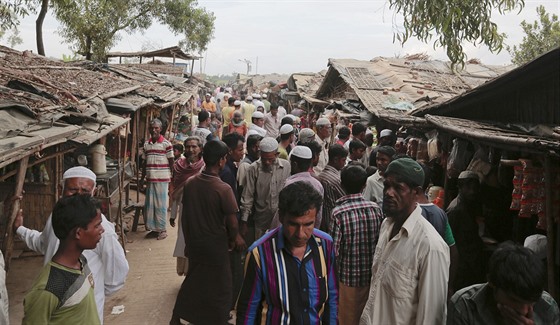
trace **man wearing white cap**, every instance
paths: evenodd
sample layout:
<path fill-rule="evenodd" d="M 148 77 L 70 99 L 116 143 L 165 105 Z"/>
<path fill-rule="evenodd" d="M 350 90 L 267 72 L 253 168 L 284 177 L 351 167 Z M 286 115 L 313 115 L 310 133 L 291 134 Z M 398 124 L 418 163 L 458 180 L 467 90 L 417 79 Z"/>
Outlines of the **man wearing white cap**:
<path fill-rule="evenodd" d="M 249 126 L 248 131 L 253 130 L 257 132 L 260 135 L 264 137 L 267 136 L 267 132 L 264 128 L 264 119 L 265 117 L 263 113 L 258 111 L 255 111 L 252 115 L 252 124 Z"/>
<path fill-rule="evenodd" d="M 271 102 L 267 100 L 267 96 L 268 97 L 266 93 L 265 92 L 262 96 L 262 101 L 265 107 L 265 112 L 269 112 L 271 107 Z"/>
<path fill-rule="evenodd" d="M 318 176 L 320 173 L 328 163 L 328 151 L 329 145 L 332 129 L 329 119 L 322 117 L 316 121 L 316 134 L 315 141 L 317 141 L 322 148 L 322 150 L 319 157 L 319 161 L 318 165 L 313 169 Z"/>
<path fill-rule="evenodd" d="M 291 176 L 287 178 L 284 187 L 296 182 L 304 182 L 312 185 L 314 189 L 318 191 L 323 199 L 324 195 L 324 189 L 319 180 L 312 176 L 309 170 L 311 166 L 313 157 L 311 149 L 305 146 L 295 146 L 289 155 L 289 159 L 291 170 Z M 322 209 L 318 210 L 315 220 L 315 228 L 319 229 L 322 217 Z M 280 222 L 278 217 L 278 213 L 276 213 L 271 224 L 271 229 L 279 226 Z"/>
<path fill-rule="evenodd" d="M 278 207 L 278 196 L 280 191 L 284 186 L 285 180 L 289 177 L 291 169 L 288 161 L 278 158 L 278 143 L 275 138 L 267 137 L 260 141 L 260 159 L 253 163 L 246 172 L 246 179 L 241 201 L 241 222 L 240 231 L 244 236 L 247 244 L 250 245 L 255 240 L 262 236 L 270 226 L 273 217 Z M 248 231 L 254 222 L 254 231 Z"/>
<path fill-rule="evenodd" d="M 372 166 L 376 166 L 377 151 L 383 146 L 387 146 L 395 148 L 395 141 L 393 138 L 393 131 L 389 129 L 382 129 L 378 134 L 378 142 L 376 146 L 373 150 L 369 157 L 369 165 Z"/>
<path fill-rule="evenodd" d="M 207 111 L 210 112 L 216 112 L 216 104 L 212 101 L 211 100 L 212 97 L 210 93 L 206 93 L 205 97 L 205 101 L 202 102 L 201 107 Z"/>
<path fill-rule="evenodd" d="M 484 282 L 487 257 L 484 254 L 485 247 L 479 232 L 479 224 L 477 219 L 482 217 L 482 208 L 478 197 L 480 184 L 478 174 L 472 171 L 464 171 L 460 173 L 457 181 L 459 192 L 458 196 L 450 203 L 447 209 L 448 220 L 454 236 L 459 254 L 459 260 L 457 268 L 457 272 L 452 289 L 460 289 L 475 284 Z"/>
<path fill-rule="evenodd" d="M 277 138 L 279 134 L 279 131 L 281 123 L 281 119 L 278 115 L 278 106 L 275 104 L 269 106 L 269 112 L 265 114 L 265 120 L 264 127 L 267 132 L 267 136 L 274 137 L 272 138 Z"/>
<path fill-rule="evenodd" d="M 288 159 L 288 155 L 292 149 L 292 145 L 295 137 L 294 130 L 293 126 L 289 124 L 284 124 L 280 129 L 280 139 L 278 151 L 279 151 L 279 157 L 283 159 Z"/>
<path fill-rule="evenodd" d="M 110 296 L 122 288 L 129 270 L 129 266 L 119 241 L 113 224 L 102 215 L 102 225 L 105 231 L 101 236 L 101 240 L 93 250 L 84 250 L 83 254 L 86 258 L 95 283 L 94 292 L 99 318 L 103 324 L 103 311 L 105 296 Z M 59 240 L 54 233 L 52 225 L 52 217 L 50 215 L 42 232 L 29 229 L 23 226 L 23 215 L 21 210 L 14 222 L 13 229 L 27 245 L 31 249 L 44 255 L 44 264 L 48 263 L 57 251 L 59 244 Z M 88 194 L 93 195 L 95 191 L 96 175 L 90 170 L 81 166 L 68 169 L 63 175 L 63 187 L 61 191 L 63 198 L 79 194 Z"/>

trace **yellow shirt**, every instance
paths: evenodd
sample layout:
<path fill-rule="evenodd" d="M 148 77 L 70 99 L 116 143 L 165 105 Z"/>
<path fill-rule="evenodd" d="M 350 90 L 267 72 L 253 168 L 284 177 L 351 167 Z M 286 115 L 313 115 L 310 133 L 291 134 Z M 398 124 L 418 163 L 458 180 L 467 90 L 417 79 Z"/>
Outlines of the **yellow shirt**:
<path fill-rule="evenodd" d="M 223 126 L 226 127 L 228 126 L 231 120 L 235 107 L 233 106 L 228 106 L 222 109 L 223 122 Z"/>
<path fill-rule="evenodd" d="M 211 102 L 203 101 L 201 107 L 208 111 L 209 112 L 214 112 L 216 111 L 216 107 L 215 103 L 210 101 Z"/>

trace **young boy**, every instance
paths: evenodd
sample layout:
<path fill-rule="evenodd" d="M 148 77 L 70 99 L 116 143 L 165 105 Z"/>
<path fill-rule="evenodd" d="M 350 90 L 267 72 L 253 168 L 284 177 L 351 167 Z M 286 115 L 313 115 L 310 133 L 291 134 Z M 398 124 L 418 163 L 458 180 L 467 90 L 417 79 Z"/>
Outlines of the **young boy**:
<path fill-rule="evenodd" d="M 97 201 L 89 195 L 76 195 L 60 199 L 55 206 L 52 215 L 52 224 L 55 235 L 60 239 L 60 246 L 50 262 L 44 267 L 35 283 L 24 299 L 24 313 L 23 324 L 100 324 L 93 292 L 94 282 L 86 260 L 82 253 L 86 249 L 94 249 L 99 241 L 104 230 L 101 224 L 102 220 Z"/>

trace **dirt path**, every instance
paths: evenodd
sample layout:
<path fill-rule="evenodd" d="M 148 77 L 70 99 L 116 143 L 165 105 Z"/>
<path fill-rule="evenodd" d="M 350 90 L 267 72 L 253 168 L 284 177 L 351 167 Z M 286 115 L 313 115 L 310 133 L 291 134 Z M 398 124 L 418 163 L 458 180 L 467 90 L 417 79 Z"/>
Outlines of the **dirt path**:
<path fill-rule="evenodd" d="M 168 324 L 170 319 L 176 296 L 183 279 L 176 274 L 176 260 L 172 255 L 177 235 L 177 229 L 168 226 L 168 237 L 164 240 L 157 240 L 153 238 L 145 238 L 146 233 L 143 226 L 138 226 L 138 232 L 128 233 L 127 254 L 130 269 L 125 287 L 111 297 L 107 297 L 105 304 L 104 324 Z M 10 303 L 10 323 L 15 324 L 20 324 L 23 317 L 23 297 L 32 285 L 42 266 L 43 256 L 38 257 L 25 257 L 12 260 L 11 269 L 7 278 L 7 285 Z M 124 305 L 124 312 L 118 315 L 112 315 L 110 310 L 119 305 Z"/>

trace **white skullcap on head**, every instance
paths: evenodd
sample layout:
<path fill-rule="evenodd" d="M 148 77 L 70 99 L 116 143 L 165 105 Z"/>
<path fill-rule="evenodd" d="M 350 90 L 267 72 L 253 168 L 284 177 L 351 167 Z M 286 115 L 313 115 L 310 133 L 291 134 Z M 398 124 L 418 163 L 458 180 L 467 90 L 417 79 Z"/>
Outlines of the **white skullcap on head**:
<path fill-rule="evenodd" d="M 547 257 L 547 237 L 543 235 L 539 234 L 535 234 L 530 236 L 529 236 L 525 239 L 524 246 L 532 251 L 541 259 L 546 259 Z"/>
<path fill-rule="evenodd" d="M 248 129 L 247 136 L 256 135 L 260 135 L 256 130 L 252 129 L 250 129 L 249 131 Z"/>
<path fill-rule="evenodd" d="M 319 118 L 316 122 L 316 126 L 320 126 L 329 125 L 331 124 L 329 120 L 329 119 L 323 117 Z"/>
<path fill-rule="evenodd" d="M 293 132 L 294 129 L 292 125 L 288 124 L 284 124 L 280 129 L 280 134 L 287 134 Z"/>
<path fill-rule="evenodd" d="M 299 142 L 303 143 L 307 143 L 313 141 L 315 138 L 315 132 L 311 129 L 307 128 L 303 128 L 299 133 Z"/>
<path fill-rule="evenodd" d="M 380 138 L 388 136 L 391 136 L 393 134 L 392 130 L 388 129 L 385 129 L 381 131 L 379 135 L 379 139 Z"/>
<path fill-rule="evenodd" d="M 78 167 L 74 167 L 70 168 L 64 172 L 63 176 L 63 180 L 69 179 L 72 178 L 85 178 L 90 179 L 96 182 L 96 176 L 94 172 L 87 168 L 82 166 L 76 166 Z"/>
<path fill-rule="evenodd" d="M 240 106 L 241 105 L 241 101 L 237 100 L 234 101 L 234 106 Z"/>
<path fill-rule="evenodd" d="M 262 139 L 260 143 L 260 151 L 266 153 L 273 152 L 277 151 L 278 147 L 278 143 L 275 138 L 270 137 L 266 137 Z"/>
<path fill-rule="evenodd" d="M 256 100 L 255 105 L 258 109 L 258 107 L 262 107 L 264 108 L 265 106 L 263 102 L 261 101 L 257 101 Z"/>
<path fill-rule="evenodd" d="M 267 94 L 265 92 L 262 96 L 262 98 L 267 98 Z"/>
<path fill-rule="evenodd" d="M 253 93 L 253 98 L 258 99 L 262 98 L 261 97 L 261 95 L 256 93 L 254 95 Z"/>
<path fill-rule="evenodd" d="M 252 118 L 262 119 L 264 118 L 264 114 L 262 112 L 256 111 L 252 114 Z"/>
<path fill-rule="evenodd" d="M 211 98 L 211 94 L 210 93 L 206 93 L 205 96 L 210 96 Z"/>
<path fill-rule="evenodd" d="M 253 97 L 252 96 L 248 96 L 247 95 L 246 100 L 253 100 Z"/>
<path fill-rule="evenodd" d="M 306 146 L 298 146 L 300 145 L 296 146 L 291 150 L 289 157 L 290 158 L 293 156 L 298 157 L 304 159 L 312 159 L 312 152 L 310 148 Z"/>
<path fill-rule="evenodd" d="M 284 116 L 287 117 L 288 117 L 292 119 L 292 121 L 296 121 L 296 116 L 295 116 L 291 114 L 288 114 Z"/>

